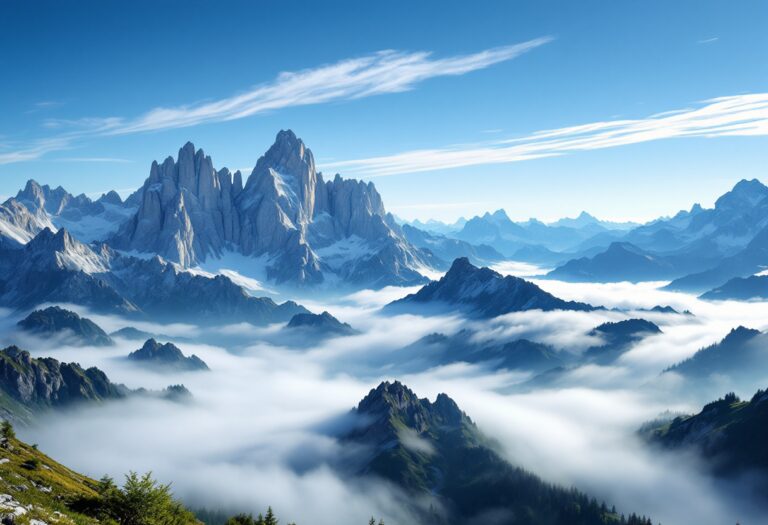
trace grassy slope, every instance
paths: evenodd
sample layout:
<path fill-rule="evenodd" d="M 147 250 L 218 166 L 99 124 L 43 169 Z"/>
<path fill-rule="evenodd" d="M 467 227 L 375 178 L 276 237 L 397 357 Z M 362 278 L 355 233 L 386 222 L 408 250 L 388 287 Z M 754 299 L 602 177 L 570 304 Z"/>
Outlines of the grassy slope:
<path fill-rule="evenodd" d="M 26 525 L 32 519 L 38 519 L 50 523 L 86 525 L 100 523 L 96 520 L 74 512 L 67 507 L 66 503 L 82 497 L 96 497 L 95 487 L 96 481 L 81 475 L 63 466 L 36 449 L 16 439 L 11 439 L 6 445 L 0 448 L 0 494 L 7 494 L 30 510 L 15 521 L 20 525 Z M 24 466 L 27 461 L 39 461 L 37 468 L 31 469 Z"/>

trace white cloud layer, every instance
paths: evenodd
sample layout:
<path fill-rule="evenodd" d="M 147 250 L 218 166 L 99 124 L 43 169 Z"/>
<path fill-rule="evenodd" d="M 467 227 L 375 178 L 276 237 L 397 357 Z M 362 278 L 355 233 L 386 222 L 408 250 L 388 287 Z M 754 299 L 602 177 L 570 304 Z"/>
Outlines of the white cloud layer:
<path fill-rule="evenodd" d="M 591 312 L 522 312 L 483 322 L 459 317 L 381 316 L 379 306 L 412 290 L 396 288 L 359 292 L 334 303 L 308 303 L 316 312 L 326 308 L 361 332 L 357 335 L 287 347 L 271 342 L 280 326 L 264 328 L 240 325 L 217 331 L 212 344 L 209 331 L 190 326 L 145 324 L 79 310 L 108 331 L 130 324 L 154 333 L 168 334 L 186 354 L 196 354 L 209 364 L 211 372 L 156 373 L 134 365 L 124 358 L 142 342 L 119 340 L 116 346 L 104 348 L 74 347 L 60 340 L 45 341 L 14 333 L 19 314 L 0 310 L 0 343 L 17 342 L 37 355 L 103 368 L 112 380 L 134 387 L 161 388 L 170 383 L 185 383 L 194 394 L 194 403 L 183 405 L 142 398 L 44 416 L 35 427 L 19 429 L 20 435 L 67 465 L 96 477 L 106 472 L 116 477 L 129 470 L 152 471 L 162 482 L 172 481 L 175 494 L 194 505 L 258 513 L 271 504 L 285 523 L 364 524 L 372 514 L 390 523 L 415 523 L 403 510 L 398 491 L 388 484 L 362 481 L 334 470 L 333 461 L 343 446 L 329 435 L 334 424 L 380 380 L 400 379 L 423 398 L 446 392 L 497 442 L 510 461 L 557 483 L 580 488 L 626 512 L 650 513 L 656 523 L 695 523 L 705 525 L 757 521 L 764 509 L 751 509 L 743 486 L 716 481 L 695 458 L 652 450 L 636 437 L 637 427 L 665 410 L 692 412 L 731 388 L 709 383 L 704 394 L 687 390 L 681 379 L 659 371 L 720 339 L 737 324 L 766 329 L 768 303 L 704 302 L 691 295 L 657 290 L 654 283 L 568 283 L 546 280 L 538 283 L 557 296 L 623 309 Z M 463 328 L 476 329 L 479 338 L 512 339 L 524 336 L 576 354 L 595 341 L 587 333 L 598 324 L 640 315 L 659 324 L 663 333 L 642 340 L 612 366 L 580 366 L 551 386 L 529 390 L 515 388 L 530 375 L 524 371 L 498 371 L 476 364 L 435 362 L 410 344 L 431 332 L 453 333 Z M 768 372 L 758 371 L 753 383 L 737 385 L 736 394 L 747 396 L 768 383 Z M 691 310 L 695 315 L 658 314 L 640 310 L 660 303 Z M 405 435 L 410 446 L 427 452 L 424 442 Z"/>

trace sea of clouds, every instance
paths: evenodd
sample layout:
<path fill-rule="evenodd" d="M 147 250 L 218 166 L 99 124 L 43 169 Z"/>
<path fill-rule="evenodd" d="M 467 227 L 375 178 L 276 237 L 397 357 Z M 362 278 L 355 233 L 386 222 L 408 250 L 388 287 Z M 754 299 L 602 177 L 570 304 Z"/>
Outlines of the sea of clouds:
<path fill-rule="evenodd" d="M 19 316 L 6 315 L 0 326 L 4 344 L 14 342 L 34 354 L 101 368 L 115 382 L 152 389 L 183 382 L 195 396 L 188 404 L 143 397 L 48 415 L 18 433 L 56 459 L 95 478 L 107 474 L 119 479 L 128 471 L 151 471 L 191 507 L 258 512 L 271 505 L 284 523 L 313 524 L 366 523 L 370 516 L 383 517 L 387 523 L 411 523 L 398 489 L 385 483 L 352 477 L 335 467 L 342 448 L 333 433 L 357 402 L 381 381 L 399 379 L 421 396 L 433 399 L 440 392 L 448 393 L 485 433 L 499 442 L 504 457 L 547 480 L 586 491 L 625 512 L 643 513 L 666 525 L 744 523 L 761 513 L 735 482 L 716 481 L 695 457 L 652 449 L 637 436 L 639 426 L 667 410 L 695 413 L 703 404 L 732 390 L 748 398 L 758 386 L 768 386 L 768 373 L 756 372 L 753 383 L 736 385 L 712 383 L 704 391 L 688 389 L 683 379 L 661 371 L 720 339 L 738 324 L 765 330 L 768 318 L 768 303 L 708 303 L 686 294 L 659 291 L 659 283 L 575 284 L 544 280 L 536 283 L 557 296 L 607 307 L 593 312 L 520 312 L 481 322 L 454 315 L 426 317 L 381 315 L 381 306 L 414 290 L 398 288 L 361 292 L 330 302 L 300 301 L 314 311 L 327 310 L 359 331 L 357 335 L 318 341 L 284 340 L 281 326 L 262 327 L 240 324 L 212 329 L 188 325 L 160 325 L 95 314 L 73 307 L 109 332 L 130 325 L 175 341 L 185 354 L 196 354 L 210 366 L 211 372 L 154 372 L 124 359 L 142 343 L 118 339 L 115 347 L 74 347 L 65 340 L 41 340 L 15 332 L 13 325 Z M 526 338 L 550 344 L 560 351 L 577 354 L 597 342 L 588 332 L 600 323 L 640 316 L 658 324 L 664 333 L 645 338 L 611 366 L 586 365 L 566 373 L 555 387 L 535 390 L 514 388 L 531 376 L 523 371 L 497 371 L 481 365 L 431 363 L 414 355 L 413 342 L 433 332 L 449 334 L 469 327 L 478 339 Z M 665 304 L 694 315 L 657 314 L 642 310 Z"/>

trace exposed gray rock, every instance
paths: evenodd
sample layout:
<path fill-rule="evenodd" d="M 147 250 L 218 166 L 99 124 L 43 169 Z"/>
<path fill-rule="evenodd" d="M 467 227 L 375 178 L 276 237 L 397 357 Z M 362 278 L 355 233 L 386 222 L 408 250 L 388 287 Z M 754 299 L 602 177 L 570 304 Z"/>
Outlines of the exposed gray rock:
<path fill-rule="evenodd" d="M 140 363 L 160 368 L 192 371 L 196 371 L 200 370 L 205 371 L 210 370 L 205 362 L 196 355 L 185 356 L 180 349 L 171 343 L 160 344 L 153 338 L 149 338 L 141 348 L 129 354 L 128 359 Z"/>
<path fill-rule="evenodd" d="M 391 215 L 386 214 L 381 198 L 372 183 L 343 179 L 339 176 L 328 182 L 317 172 L 312 152 L 290 131 L 281 131 L 272 146 L 257 162 L 244 186 L 240 172 L 232 174 L 226 168 L 216 171 L 209 157 L 189 143 L 179 150 L 176 161 L 169 157 L 162 164 L 154 163 L 141 192 L 141 204 L 137 213 L 109 242 L 117 248 L 158 254 L 183 266 L 192 266 L 230 250 L 252 257 L 267 256 L 270 262 L 266 269 L 267 278 L 278 283 L 318 284 L 332 274 L 349 283 L 379 286 L 426 282 L 417 270 L 429 263 L 429 255 L 409 244 Z"/>

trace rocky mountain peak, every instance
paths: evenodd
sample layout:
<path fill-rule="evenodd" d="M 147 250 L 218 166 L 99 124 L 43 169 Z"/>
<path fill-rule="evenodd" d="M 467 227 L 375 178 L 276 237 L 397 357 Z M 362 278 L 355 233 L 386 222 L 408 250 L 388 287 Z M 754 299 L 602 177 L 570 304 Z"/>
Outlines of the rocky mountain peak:
<path fill-rule="evenodd" d="M 27 246 L 29 250 L 40 249 L 55 251 L 65 251 L 76 242 L 66 230 L 62 228 L 54 232 L 49 228 L 46 227 L 41 231 L 29 242 Z"/>
<path fill-rule="evenodd" d="M 391 382 L 385 381 L 370 391 L 368 395 L 359 402 L 357 409 L 358 413 L 369 414 L 377 414 L 383 412 L 403 411 L 420 404 L 419 399 L 412 390 L 398 381 Z"/>
<path fill-rule="evenodd" d="M 421 283 L 426 281 L 417 269 L 428 265 L 424 254 L 408 243 L 392 217 L 387 215 L 380 196 L 372 184 L 338 177 L 327 183 L 317 171 L 312 153 L 291 130 L 281 130 L 266 153 L 259 158 L 248 180 L 243 185 L 242 174 L 225 168 L 215 171 L 210 157 L 189 142 L 180 149 L 176 160 L 170 157 L 161 164 L 153 162 L 149 176 L 140 193 L 141 202 L 137 212 L 108 242 L 116 248 L 158 254 L 187 268 L 232 250 L 249 257 L 270 256 L 265 277 L 278 283 L 288 282 L 301 285 L 323 283 L 325 272 L 333 272 L 350 285 L 363 282 L 369 286 Z"/>
<path fill-rule="evenodd" d="M 447 274 L 464 274 L 478 269 L 474 265 L 473 266 L 467 257 L 461 257 L 454 260 Z"/>
<path fill-rule="evenodd" d="M 188 357 L 184 355 L 178 347 L 171 343 L 162 344 L 158 342 L 153 338 L 149 338 L 140 349 L 129 354 L 128 358 L 133 361 L 153 364 L 165 367 L 171 367 L 186 370 L 208 370 L 207 365 L 198 357 L 194 354 Z"/>
<path fill-rule="evenodd" d="M 736 184 L 731 190 L 720 197 L 715 203 L 715 209 L 735 210 L 741 212 L 745 211 L 744 208 L 749 208 L 768 197 L 768 188 L 757 179 L 748 180 L 744 179 Z"/>
<path fill-rule="evenodd" d="M 263 156 L 259 158 L 245 186 L 245 194 L 272 194 L 279 202 L 283 211 L 296 225 L 308 223 L 314 215 L 314 211 L 318 178 L 312 153 L 291 130 L 281 130 L 277 135 L 274 143 Z"/>
<path fill-rule="evenodd" d="M 115 190 L 111 190 L 106 193 L 102 194 L 102 195 L 98 200 L 98 202 L 110 204 L 115 205 L 122 205 L 123 201 L 119 194 Z"/>
<path fill-rule="evenodd" d="M 430 304 L 438 311 L 447 309 L 461 309 L 482 317 L 493 317 L 512 312 L 540 309 L 545 311 L 556 310 L 576 310 L 587 311 L 595 308 L 588 304 L 562 300 L 543 290 L 532 282 L 513 276 L 504 276 L 487 267 L 479 268 L 471 264 L 467 258 L 462 257 L 455 260 L 448 272 L 439 281 L 433 281 L 423 287 L 417 292 L 389 304 L 385 309 L 394 313 L 411 311 L 416 305 Z"/>
<path fill-rule="evenodd" d="M 722 341 L 721 344 L 741 344 L 761 334 L 760 331 L 755 329 L 747 328 L 740 325 L 730 331 Z"/>

